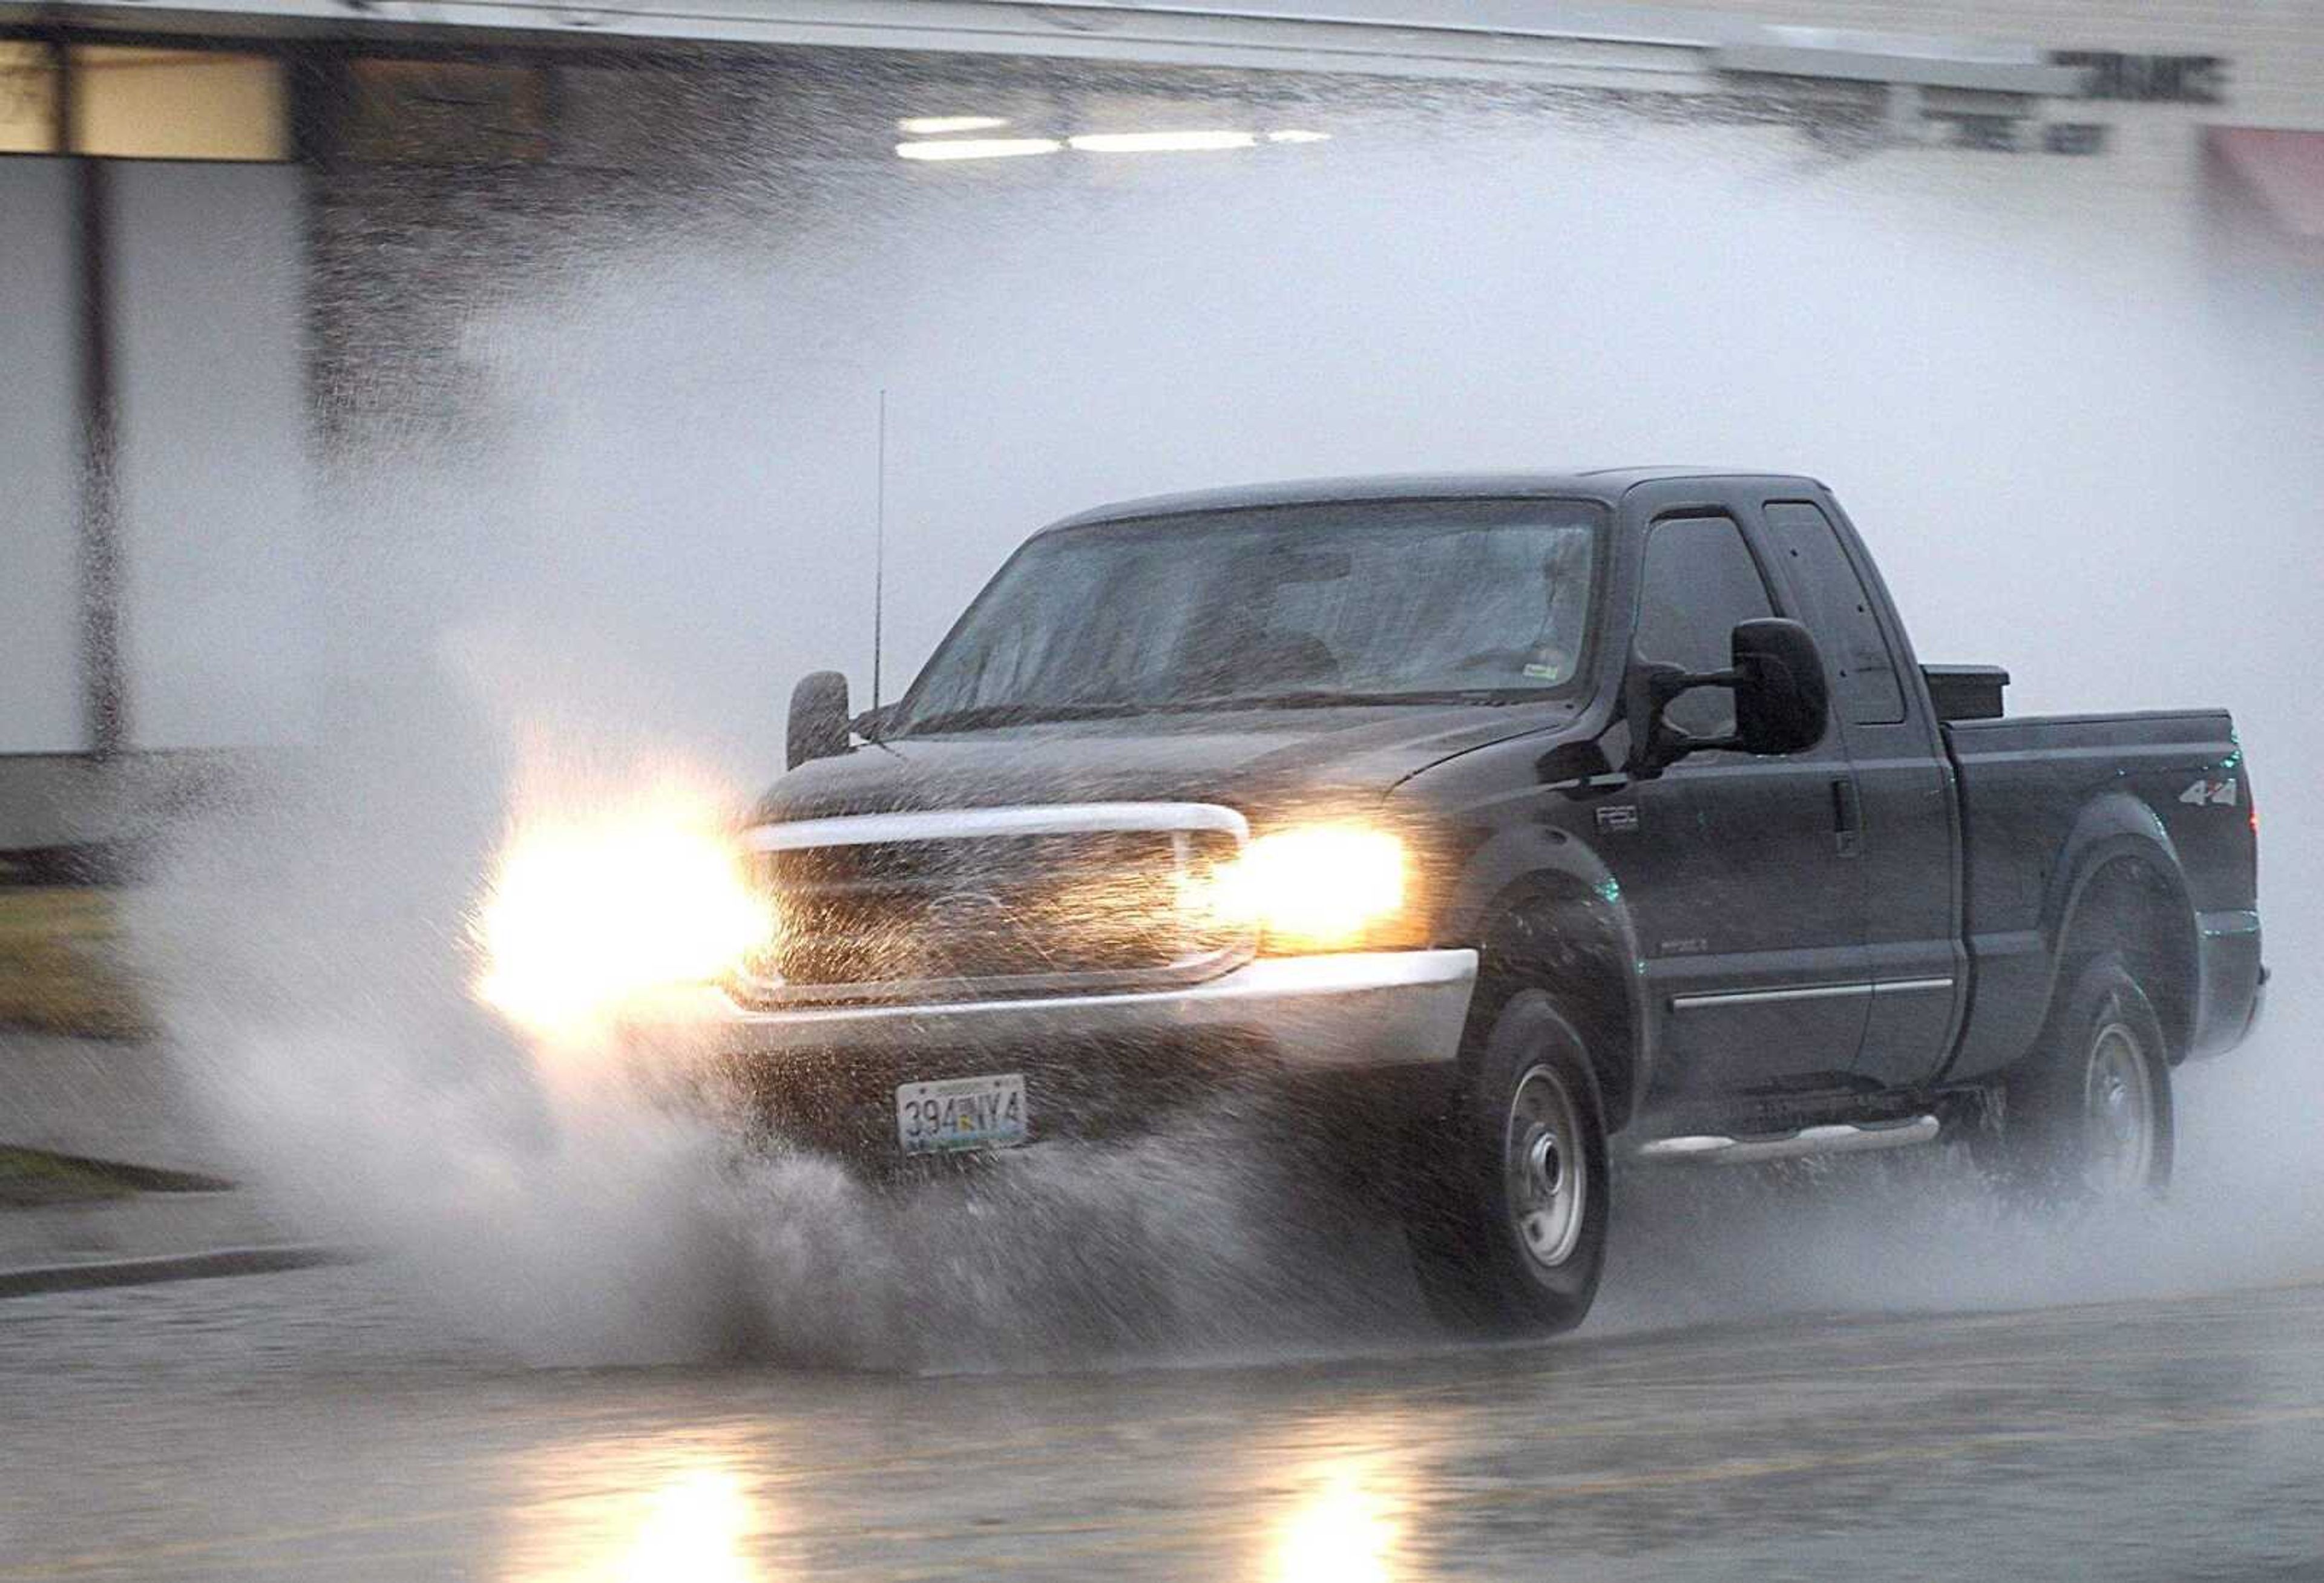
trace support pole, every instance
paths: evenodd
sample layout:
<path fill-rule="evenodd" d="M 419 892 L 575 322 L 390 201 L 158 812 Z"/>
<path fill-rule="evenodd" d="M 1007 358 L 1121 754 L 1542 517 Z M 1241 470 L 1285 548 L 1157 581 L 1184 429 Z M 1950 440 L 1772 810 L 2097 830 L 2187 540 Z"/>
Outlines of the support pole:
<path fill-rule="evenodd" d="M 53 37 L 59 151 L 71 159 L 74 173 L 77 270 L 78 391 L 81 433 L 78 528 L 80 643 L 85 746 L 96 759 L 112 759 L 124 748 L 127 736 L 126 692 L 121 649 L 120 503 L 117 475 L 118 409 L 113 331 L 108 164 L 105 160 L 78 153 L 76 134 L 76 80 L 68 38 Z"/>
<path fill-rule="evenodd" d="M 876 444 L 874 604 L 872 619 L 872 698 L 874 710 L 881 704 L 883 639 L 885 504 L 887 478 L 887 390 L 882 386 L 878 394 Z"/>

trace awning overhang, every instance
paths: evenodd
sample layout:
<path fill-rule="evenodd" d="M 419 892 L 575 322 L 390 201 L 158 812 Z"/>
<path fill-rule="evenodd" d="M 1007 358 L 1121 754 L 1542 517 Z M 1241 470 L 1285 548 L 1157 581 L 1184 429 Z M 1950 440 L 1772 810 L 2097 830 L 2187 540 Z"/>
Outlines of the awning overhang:
<path fill-rule="evenodd" d="M 2235 126 L 2214 126 L 2205 129 L 2206 161 L 2214 177 L 2236 189 L 2274 231 L 2297 244 L 2324 247 L 2324 132 Z"/>
<path fill-rule="evenodd" d="M 615 41 L 879 49 L 1557 85 L 1683 94 L 1719 91 L 1738 78 L 1967 87 L 2027 97 L 2071 96 L 2080 78 L 2029 45 L 1953 38 L 1775 26 L 1716 11 L 1654 5 L 1608 5 L 1582 0 L 1467 0 L 1455 7 L 1426 0 L 1072 0 L 1030 5 L 1016 0 L 0 0 L 0 24 L 218 35 L 553 41 L 604 47 Z"/>

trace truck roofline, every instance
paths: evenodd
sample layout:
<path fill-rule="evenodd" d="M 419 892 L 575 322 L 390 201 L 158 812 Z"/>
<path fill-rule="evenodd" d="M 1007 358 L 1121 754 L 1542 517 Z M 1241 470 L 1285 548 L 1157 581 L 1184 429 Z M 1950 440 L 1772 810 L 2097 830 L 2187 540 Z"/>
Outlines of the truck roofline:
<path fill-rule="evenodd" d="M 1280 481 L 1136 498 L 1084 510 L 1047 525 L 1040 533 L 1112 522 L 1283 506 L 1401 500 L 1541 497 L 1591 500 L 1611 506 L 1631 489 L 1644 483 L 1686 479 L 1752 480 L 1819 491 L 1825 487 L 1814 478 L 1792 473 L 1683 466 L 1658 466 L 1556 472 L 1388 474 Z"/>

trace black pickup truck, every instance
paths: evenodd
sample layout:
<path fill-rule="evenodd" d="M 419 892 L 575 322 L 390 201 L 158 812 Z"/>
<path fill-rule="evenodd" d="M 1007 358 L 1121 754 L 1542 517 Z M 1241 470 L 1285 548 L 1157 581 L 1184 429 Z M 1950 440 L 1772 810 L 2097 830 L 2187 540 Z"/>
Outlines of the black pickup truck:
<path fill-rule="evenodd" d="M 1696 1166 L 1917 1146 L 1958 1132 L 2007 1176 L 2053 1196 L 2106 1201 L 2160 1192 L 2172 1171 L 2173 1068 L 2241 1041 L 2263 988 L 2251 781 L 2225 710 L 2007 719 L 1998 668 L 1923 667 L 1862 542 L 1828 489 L 1808 477 L 1664 469 L 1299 483 L 1141 501 L 1074 516 L 1025 543 L 964 614 L 899 701 L 850 720 L 844 679 L 818 672 L 793 695 L 789 772 L 758 806 L 745 838 L 779 917 L 774 943 L 718 993 L 723 1040 L 788 1131 L 875 1167 L 1152 1127 L 1184 1108 L 1271 1090 L 1384 1165 L 1430 1300 L 1449 1321 L 1480 1331 L 1570 1327 L 1591 1303 L 1604 1256 L 1613 1159 Z"/>

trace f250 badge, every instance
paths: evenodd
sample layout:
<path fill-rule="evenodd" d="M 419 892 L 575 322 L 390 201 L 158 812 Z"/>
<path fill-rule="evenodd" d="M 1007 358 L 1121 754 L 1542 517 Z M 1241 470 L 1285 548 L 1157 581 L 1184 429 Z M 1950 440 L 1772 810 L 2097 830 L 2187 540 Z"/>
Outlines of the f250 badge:
<path fill-rule="evenodd" d="M 2235 778 L 2220 780 L 2200 779 L 2190 786 L 2178 796 L 2177 802 L 2196 805 L 2214 805 L 2227 806 L 2236 806 L 2238 797 L 2238 783 Z"/>
<path fill-rule="evenodd" d="M 1595 810 L 1595 821 L 1599 832 L 1609 833 L 1634 832 L 1639 828 L 1640 812 L 1637 805 L 1602 805 Z"/>

